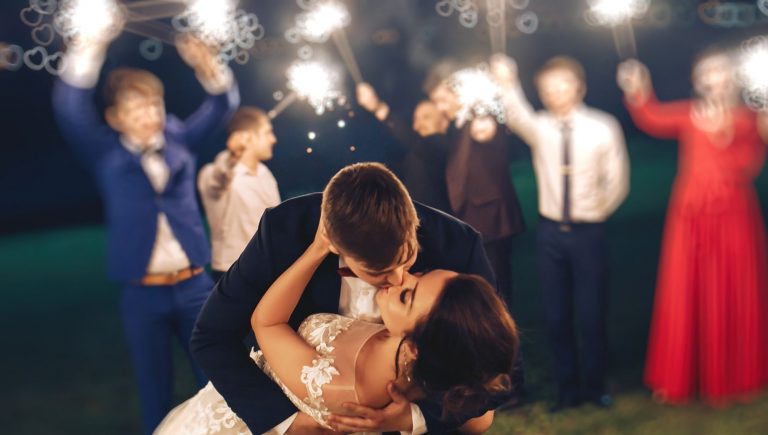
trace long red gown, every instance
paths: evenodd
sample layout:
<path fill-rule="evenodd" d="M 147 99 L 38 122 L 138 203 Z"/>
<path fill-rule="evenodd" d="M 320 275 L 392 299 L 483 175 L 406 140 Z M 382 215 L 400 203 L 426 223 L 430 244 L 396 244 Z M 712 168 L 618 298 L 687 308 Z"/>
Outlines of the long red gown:
<path fill-rule="evenodd" d="M 766 147 L 758 135 L 756 115 L 745 107 L 735 109 L 733 115 L 734 135 L 728 145 L 716 145 L 707 134 L 695 126 L 691 117 L 692 101 L 682 101 L 662 104 L 651 97 L 644 105 L 627 106 L 637 126 L 650 135 L 679 141 L 679 161 L 665 225 L 644 379 L 656 397 L 668 403 L 684 403 L 698 393 L 709 404 L 717 406 L 736 400 L 747 400 L 768 383 L 768 282 L 765 229 L 757 195 L 753 183 L 764 163 Z"/>

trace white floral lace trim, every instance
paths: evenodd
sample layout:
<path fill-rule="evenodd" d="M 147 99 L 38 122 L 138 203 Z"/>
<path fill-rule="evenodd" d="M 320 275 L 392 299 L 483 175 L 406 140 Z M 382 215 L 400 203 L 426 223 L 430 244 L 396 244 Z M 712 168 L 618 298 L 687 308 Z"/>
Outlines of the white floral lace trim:
<path fill-rule="evenodd" d="M 230 435 L 251 435 L 250 431 L 245 424 L 231 409 L 226 403 L 224 399 L 216 391 L 210 383 L 197 394 L 208 396 L 215 393 L 217 400 L 210 402 L 206 401 L 204 396 L 201 400 L 190 400 L 187 405 L 191 407 L 182 411 L 190 417 L 184 419 L 184 423 L 177 433 L 181 435 L 205 435 L 223 433 Z"/>
<path fill-rule="evenodd" d="M 314 346 L 318 354 L 318 358 L 312 360 L 312 366 L 303 366 L 300 379 L 307 389 L 307 397 L 303 400 L 293 394 L 275 374 L 264 358 L 262 351 L 251 351 L 251 357 L 262 370 L 277 383 L 294 405 L 301 411 L 312 417 L 317 422 L 328 428 L 326 420 L 330 413 L 324 401 L 322 387 L 331 382 L 334 375 L 339 375 L 338 371 L 333 365 L 335 357 L 331 354 L 335 349 L 331 344 L 339 334 L 347 330 L 354 321 L 348 318 L 334 314 L 316 314 L 307 318 L 300 326 L 298 332 L 310 345 Z"/>

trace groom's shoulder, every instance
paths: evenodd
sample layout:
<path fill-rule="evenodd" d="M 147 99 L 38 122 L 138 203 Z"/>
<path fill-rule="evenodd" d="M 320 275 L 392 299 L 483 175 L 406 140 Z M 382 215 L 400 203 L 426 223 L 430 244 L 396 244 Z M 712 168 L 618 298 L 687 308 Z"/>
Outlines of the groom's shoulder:
<path fill-rule="evenodd" d="M 419 232 L 422 236 L 434 236 L 442 238 L 448 236 L 464 239 L 471 239 L 479 236 L 479 232 L 463 221 L 446 213 L 415 201 L 414 204 L 420 221 Z"/>
<path fill-rule="evenodd" d="M 272 219 L 289 219 L 293 220 L 309 213 L 313 213 L 320 210 L 322 198 L 322 193 L 310 193 L 303 195 L 297 196 L 286 200 L 274 207 L 268 209 L 264 212 Z"/>

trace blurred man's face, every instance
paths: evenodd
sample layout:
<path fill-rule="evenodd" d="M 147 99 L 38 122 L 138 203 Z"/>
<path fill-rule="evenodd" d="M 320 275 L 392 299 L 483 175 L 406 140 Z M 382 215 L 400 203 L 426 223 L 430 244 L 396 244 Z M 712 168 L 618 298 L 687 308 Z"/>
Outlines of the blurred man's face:
<path fill-rule="evenodd" d="M 239 160 L 244 156 L 249 159 L 252 158 L 259 161 L 265 161 L 270 160 L 273 156 L 273 149 L 277 141 L 270 121 L 264 119 L 256 129 L 248 130 L 242 130 L 232 133 L 227 143 L 227 147 L 234 158 Z"/>
<path fill-rule="evenodd" d="M 108 118 L 110 125 L 121 134 L 140 146 L 148 146 L 154 138 L 162 133 L 165 123 L 165 113 L 164 102 L 161 96 L 150 96 L 134 91 L 127 91 L 119 94 L 114 107 L 109 109 Z"/>
<path fill-rule="evenodd" d="M 483 117 L 480 117 L 473 120 L 470 125 L 470 135 L 475 142 L 481 143 L 490 142 L 496 134 L 498 126 L 495 120 L 487 115 Z"/>
<path fill-rule="evenodd" d="M 705 58 L 698 62 L 693 71 L 693 76 L 694 88 L 697 94 L 705 99 L 714 100 L 728 100 L 737 97 L 738 89 L 734 80 L 734 72 L 729 57 L 725 55 L 714 55 Z"/>
<path fill-rule="evenodd" d="M 438 110 L 449 120 L 455 119 L 457 113 L 460 108 L 460 104 L 457 97 L 447 84 L 442 83 L 436 87 L 435 87 L 429 95 L 430 100 L 434 103 Z"/>
<path fill-rule="evenodd" d="M 549 111 L 557 116 L 565 116 L 576 106 L 582 102 L 584 94 L 584 86 L 580 79 L 570 70 L 562 68 L 545 71 L 538 79 L 537 84 L 539 95 L 543 105 Z"/>
<path fill-rule="evenodd" d="M 422 101 L 416 108 L 414 112 L 413 128 L 420 136 L 425 137 L 437 134 L 441 134 L 445 132 L 448 126 L 448 119 L 440 112 L 435 104 L 429 101 Z"/>
<path fill-rule="evenodd" d="M 272 123 L 268 120 L 263 120 L 254 133 L 254 139 L 249 146 L 256 158 L 261 161 L 270 160 L 273 156 L 273 150 L 274 146 L 277 142 L 276 136 L 274 134 Z"/>

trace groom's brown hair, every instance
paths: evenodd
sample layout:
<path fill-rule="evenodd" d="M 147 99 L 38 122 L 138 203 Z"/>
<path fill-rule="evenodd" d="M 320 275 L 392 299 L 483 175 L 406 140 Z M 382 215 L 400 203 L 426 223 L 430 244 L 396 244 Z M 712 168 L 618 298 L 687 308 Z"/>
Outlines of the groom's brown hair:
<path fill-rule="evenodd" d="M 378 163 L 356 163 L 343 168 L 330 180 L 323 193 L 322 209 L 326 231 L 331 242 L 339 249 L 372 269 L 383 269 L 411 258 L 418 251 L 417 230 L 419 220 L 409 193 L 399 179 L 383 165 Z"/>

